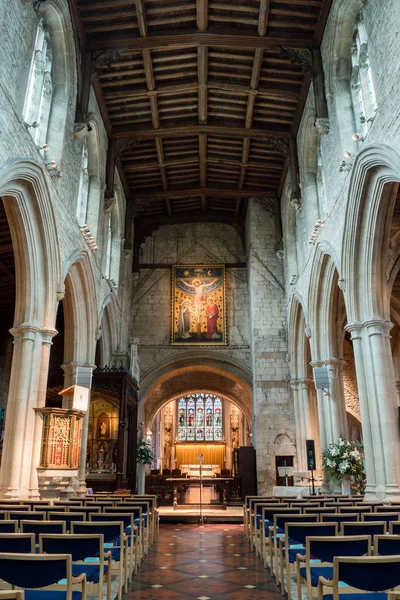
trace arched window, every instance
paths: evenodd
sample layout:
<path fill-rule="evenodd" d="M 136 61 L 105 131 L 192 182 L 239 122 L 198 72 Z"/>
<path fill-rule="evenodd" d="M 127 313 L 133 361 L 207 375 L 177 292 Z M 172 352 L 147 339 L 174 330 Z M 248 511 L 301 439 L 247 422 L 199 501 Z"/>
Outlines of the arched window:
<path fill-rule="evenodd" d="M 200 393 L 182 397 L 178 400 L 178 441 L 223 441 L 223 405 L 222 401 L 219 397 L 212 394 Z"/>
<path fill-rule="evenodd" d="M 369 56 L 367 32 L 363 20 L 362 15 L 360 15 L 353 38 L 351 53 L 351 89 L 353 108 L 356 125 L 360 124 L 360 130 L 365 135 L 367 132 L 370 124 L 373 120 L 377 109 L 376 97 L 374 87 Z"/>
<path fill-rule="evenodd" d="M 38 24 L 34 51 L 32 59 L 28 86 L 23 113 L 23 118 L 32 137 L 36 144 L 41 148 L 47 143 L 47 139 L 53 91 L 52 78 L 52 53 L 50 39 L 47 26 L 44 19 L 40 19 Z"/>
<path fill-rule="evenodd" d="M 88 162 L 88 154 L 87 145 L 84 141 L 82 156 L 82 160 L 78 194 L 77 209 L 76 214 L 79 225 L 84 225 L 87 221 L 87 210 L 89 187 Z"/>

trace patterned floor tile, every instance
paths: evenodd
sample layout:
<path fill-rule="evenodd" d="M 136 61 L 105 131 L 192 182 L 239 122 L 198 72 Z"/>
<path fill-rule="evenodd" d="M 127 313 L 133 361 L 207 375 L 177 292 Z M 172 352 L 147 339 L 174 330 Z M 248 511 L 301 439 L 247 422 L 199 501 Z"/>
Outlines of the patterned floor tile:
<path fill-rule="evenodd" d="M 201 527 L 187 524 L 179 525 L 179 536 L 174 538 L 174 546 L 169 545 L 177 529 L 174 525 L 165 524 L 161 526 L 159 539 L 145 561 L 129 589 L 126 600 L 224 600 L 257 600 L 261 597 L 266 600 L 282 600 L 282 596 L 265 569 L 251 552 L 244 538 L 242 525 L 226 525 L 212 524 Z"/>

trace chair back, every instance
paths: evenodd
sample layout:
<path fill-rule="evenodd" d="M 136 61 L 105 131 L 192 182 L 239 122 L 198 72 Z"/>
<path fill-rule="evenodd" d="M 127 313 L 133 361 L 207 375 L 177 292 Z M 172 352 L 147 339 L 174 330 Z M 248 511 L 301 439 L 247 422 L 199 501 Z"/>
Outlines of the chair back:
<path fill-rule="evenodd" d="M 271 502 L 266 501 L 266 502 L 255 503 L 254 506 L 254 510 L 253 514 L 260 516 L 262 513 L 263 508 L 267 507 L 272 509 L 275 508 L 289 508 L 288 505 L 282 505 L 281 503 Z"/>
<path fill-rule="evenodd" d="M 400 513 L 400 506 L 398 505 L 391 505 L 389 506 L 377 506 L 372 508 L 374 508 L 374 512 L 395 512 Z"/>
<path fill-rule="evenodd" d="M 343 522 L 352 522 L 359 521 L 360 517 L 359 513 L 329 513 L 325 514 L 321 514 L 320 519 L 321 517 L 321 522 L 335 522 L 339 524 Z"/>
<path fill-rule="evenodd" d="M 7 520 L 8 516 L 8 512 L 5 510 L 1 510 L 0 513 L 0 521 L 5 520 Z"/>
<path fill-rule="evenodd" d="M 90 513 L 89 518 L 90 522 L 108 522 L 113 521 L 120 522 L 122 521 L 124 525 L 124 529 L 131 527 L 133 531 L 134 521 L 133 514 L 130 512 L 121 513 L 123 512 L 116 513 L 106 513 L 108 514 L 100 513 Z"/>
<path fill-rule="evenodd" d="M 80 513 L 84 513 L 88 516 L 90 512 L 101 512 L 101 507 L 99 506 L 94 506 L 90 505 L 89 507 L 77 506 L 73 506 L 69 507 L 69 512 L 73 513 L 74 512 Z"/>
<path fill-rule="evenodd" d="M 362 515 L 362 521 L 373 521 L 377 520 L 384 521 L 388 524 L 392 521 L 398 521 L 399 519 L 399 513 L 395 512 L 386 512 L 384 513 L 366 513 Z"/>
<path fill-rule="evenodd" d="M 29 511 L 29 506 L 24 506 L 20 504 L 14 504 L 16 503 L 12 504 L 0 504 L 0 510 L 3 511 Z"/>
<path fill-rule="evenodd" d="M 72 561 L 83 561 L 88 558 L 100 556 L 104 551 L 104 538 L 103 534 L 91 533 L 89 534 L 64 534 L 60 535 L 54 534 L 40 534 L 39 539 L 39 552 L 47 554 L 70 554 L 72 557 Z"/>
<path fill-rule="evenodd" d="M 334 562 L 334 592 L 337 591 L 340 581 L 352 587 L 367 591 L 375 592 L 389 590 L 394 588 L 400 585 L 400 555 L 387 557 L 385 556 L 361 557 L 335 557 Z"/>
<path fill-rule="evenodd" d="M 114 502 L 112 500 L 110 501 L 97 501 L 99 500 L 93 501 L 88 500 L 90 501 L 85 500 L 85 507 L 99 507 L 101 512 L 102 507 L 105 506 L 113 506 Z"/>
<path fill-rule="evenodd" d="M 335 556 L 362 556 L 371 554 L 371 535 L 348 536 L 316 537 L 312 535 L 306 538 L 306 556 L 326 562 L 332 563 Z"/>
<path fill-rule="evenodd" d="M 9 511 L 8 516 L 9 520 L 16 520 L 19 522 L 22 520 L 37 520 L 41 521 L 45 520 L 46 514 L 45 512 L 27 511 Z"/>
<path fill-rule="evenodd" d="M 370 506 L 362 506 L 364 507 L 356 506 L 358 507 L 352 506 L 353 507 L 345 506 L 339 506 L 339 508 L 338 512 L 343 513 L 357 513 L 361 515 L 361 514 L 366 513 L 371 513 L 372 511 L 372 507 Z"/>
<path fill-rule="evenodd" d="M 93 522 L 71 522 L 71 534 L 77 534 L 84 535 L 96 533 L 104 535 L 104 543 L 110 543 L 118 538 L 122 539 L 124 535 L 124 525 L 122 519 L 121 521 Z"/>
<path fill-rule="evenodd" d="M 0 590 L 0 599 L 3 600 L 24 600 L 24 591 L 22 590 Z"/>
<path fill-rule="evenodd" d="M 280 507 L 263 507 L 262 511 L 263 519 L 268 521 L 273 522 L 275 514 L 282 514 L 280 515 L 289 514 L 301 514 L 301 508 L 294 508 L 286 507 L 282 508 Z"/>
<path fill-rule="evenodd" d="M 386 556 L 391 555 L 400 555 L 400 535 L 376 535 L 374 542 L 374 555 L 382 555 Z"/>
<path fill-rule="evenodd" d="M 306 507 L 304 510 L 304 514 L 311 514 L 315 513 L 320 514 L 324 514 L 335 513 L 336 511 L 336 507 Z"/>
<path fill-rule="evenodd" d="M 0 533 L 17 533 L 18 531 L 18 521 L 14 520 L 3 520 L 1 521 L 0 522 Z"/>
<path fill-rule="evenodd" d="M 389 528 L 389 532 L 391 535 L 400 534 L 400 521 L 390 521 L 392 522 L 388 523 Z"/>
<path fill-rule="evenodd" d="M 376 521 L 366 522 L 360 521 L 362 522 L 342 522 L 341 527 L 341 535 L 345 536 L 370 535 L 373 541 L 375 535 L 381 535 L 385 534 L 387 525 L 385 521 Z"/>
<path fill-rule="evenodd" d="M 114 507 L 105 507 L 104 510 L 104 514 L 109 514 L 111 513 L 115 515 L 115 514 L 120 513 L 128 513 L 128 512 L 132 514 L 134 519 L 142 519 L 142 508 L 139 506 L 133 507 L 129 505 L 127 506 L 123 505 L 121 508 L 119 504 L 118 506 Z"/>
<path fill-rule="evenodd" d="M 278 513 L 274 515 L 274 525 L 275 529 L 284 529 L 286 523 L 296 522 L 305 523 L 314 523 L 318 522 L 318 515 L 314 514 L 315 515 L 305 515 L 294 513 L 296 514 L 282 514 Z"/>
<path fill-rule="evenodd" d="M 59 521 L 61 520 L 65 522 L 67 531 L 70 531 L 71 527 L 71 522 L 82 521 L 86 521 L 87 517 L 86 513 L 56 512 L 48 512 L 48 519 L 51 521 Z"/>
<path fill-rule="evenodd" d="M 338 529 L 337 523 L 305 523 L 307 524 L 299 523 L 285 523 L 285 538 L 294 540 L 300 544 L 305 544 L 306 538 L 311 535 L 320 537 L 325 536 L 333 536 L 337 535 Z"/>
<path fill-rule="evenodd" d="M 60 506 L 67 507 L 67 509 L 71 506 L 82 506 L 83 504 L 83 499 L 79 500 L 67 500 L 69 501 L 63 500 L 56 500 L 53 502 L 53 506 Z"/>
<path fill-rule="evenodd" d="M 71 580 L 72 576 L 72 564 L 71 555 L 64 555 L 60 554 L 54 555 L 6 553 L 0 553 L 0 579 L 13 586 L 30 589 L 44 588 L 57 583 L 63 579 Z M 67 595 L 65 600 L 69 600 L 73 597 Z"/>
<path fill-rule="evenodd" d="M 23 533 L 33 533 L 35 536 L 35 540 L 37 544 L 39 541 L 39 534 L 66 534 L 66 524 L 64 520 L 56 521 L 28 521 L 22 520 L 20 524 L 22 534 Z"/>
<path fill-rule="evenodd" d="M 35 552 L 35 538 L 34 534 L 24 533 L 0 533 L 0 553 L 28 553 Z"/>

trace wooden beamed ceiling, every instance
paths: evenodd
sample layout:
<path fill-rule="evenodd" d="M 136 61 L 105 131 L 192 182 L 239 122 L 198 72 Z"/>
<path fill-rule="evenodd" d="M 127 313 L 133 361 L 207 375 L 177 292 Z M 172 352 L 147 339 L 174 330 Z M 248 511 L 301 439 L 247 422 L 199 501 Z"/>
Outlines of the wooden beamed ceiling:
<path fill-rule="evenodd" d="M 118 167 L 130 201 L 129 218 L 136 217 L 138 229 L 141 222 L 156 227 L 158 223 L 201 219 L 228 222 L 244 219 L 249 196 L 279 196 L 287 168 L 295 169 L 295 138 L 311 79 L 320 68 L 319 47 L 332 0 L 70 0 L 76 36 L 82 53 L 81 84 L 77 114 L 82 119 L 87 111 L 89 81 L 93 83 L 110 139 L 107 193 L 113 192 L 113 164 Z M 320 76 L 313 81 L 322 82 Z"/>

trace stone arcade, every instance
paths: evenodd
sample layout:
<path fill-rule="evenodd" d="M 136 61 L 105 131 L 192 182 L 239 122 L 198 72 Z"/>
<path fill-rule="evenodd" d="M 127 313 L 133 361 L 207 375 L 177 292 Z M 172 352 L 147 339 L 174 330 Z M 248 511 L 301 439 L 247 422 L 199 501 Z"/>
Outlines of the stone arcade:
<path fill-rule="evenodd" d="M 286 464 L 307 472 L 306 439 L 315 439 L 318 485 L 329 491 L 335 487 L 322 471 L 321 451 L 341 436 L 364 441 L 367 499 L 400 499 L 400 449 L 398 408 L 400 399 L 400 61 L 400 3 L 396 0 L 295 0 L 223 2 L 188 0 L 174 3 L 122 0 L 112 5 L 102 0 L 4 0 L 0 71 L 0 410 L 1 441 L 0 497 L 9 499 L 54 498 L 85 493 L 87 486 L 107 490 L 136 487 L 136 437 L 148 438 L 156 455 L 152 470 L 191 469 L 197 462 L 195 443 L 215 473 L 234 469 L 235 448 L 254 446 L 259 494 L 268 494 L 281 482 L 278 467 Z M 173 267 L 192 267 L 199 277 L 174 292 Z M 313 369 L 327 366 L 330 388 L 314 389 Z M 224 267 L 223 283 L 215 278 L 216 267 Z"/>

